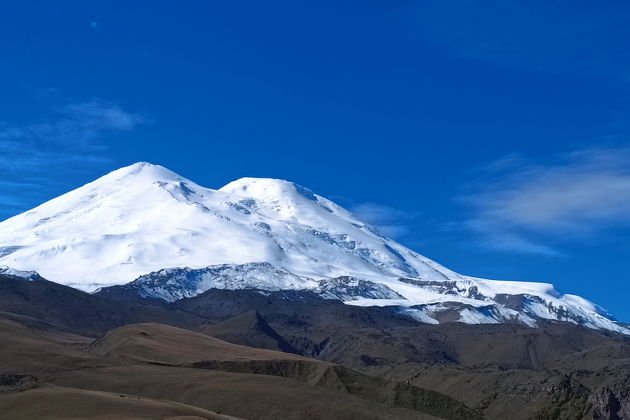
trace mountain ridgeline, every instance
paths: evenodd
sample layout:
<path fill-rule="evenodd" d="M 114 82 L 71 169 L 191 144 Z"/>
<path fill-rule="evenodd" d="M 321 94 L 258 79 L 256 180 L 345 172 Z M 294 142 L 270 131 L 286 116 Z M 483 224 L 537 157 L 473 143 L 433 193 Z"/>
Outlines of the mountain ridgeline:
<path fill-rule="evenodd" d="M 295 183 L 274 179 L 242 178 L 216 190 L 205 188 L 160 166 L 144 163 L 138 163 L 115 171 L 31 210 L 0 223 L 0 265 L 19 271 L 34 271 L 46 279 L 83 290 L 141 296 L 170 302 L 192 297 L 212 289 L 309 292 L 322 298 L 337 300 L 349 305 L 388 307 L 418 321 L 430 324 L 453 322 L 473 324 L 496 323 L 516 323 L 533 327 L 548 321 L 559 321 L 626 334 L 630 331 L 600 307 L 578 296 L 558 293 L 552 285 L 543 283 L 487 280 L 458 274 L 386 237 L 376 229 L 333 202 Z"/>

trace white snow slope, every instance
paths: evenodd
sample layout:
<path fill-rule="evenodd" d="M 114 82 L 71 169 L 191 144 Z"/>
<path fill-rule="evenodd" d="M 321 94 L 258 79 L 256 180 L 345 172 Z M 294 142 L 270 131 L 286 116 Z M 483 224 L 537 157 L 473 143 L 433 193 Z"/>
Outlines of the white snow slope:
<path fill-rule="evenodd" d="M 291 182 L 273 179 L 242 178 L 216 190 L 205 188 L 160 166 L 144 163 L 136 163 L 103 176 L 95 181 L 0 223 L 0 265 L 19 270 L 35 270 L 47 279 L 88 291 L 101 287 L 128 283 L 140 276 L 162 269 L 179 267 L 202 268 L 214 265 L 265 262 L 305 280 L 301 285 L 290 283 L 293 288 L 315 288 L 318 280 L 348 276 L 385 284 L 404 299 L 358 299 L 349 303 L 360 305 L 394 305 L 411 308 L 424 320 L 446 303 L 455 302 L 465 306 L 460 312 L 462 322 L 499 322 L 510 320 L 531 323 L 537 318 L 566 320 L 597 328 L 625 331 L 596 306 L 576 296 L 560 295 L 550 284 L 483 280 L 460 275 L 386 237 L 333 202 Z M 520 295 L 532 297 L 522 304 L 526 310 L 501 303 L 502 295 Z"/>

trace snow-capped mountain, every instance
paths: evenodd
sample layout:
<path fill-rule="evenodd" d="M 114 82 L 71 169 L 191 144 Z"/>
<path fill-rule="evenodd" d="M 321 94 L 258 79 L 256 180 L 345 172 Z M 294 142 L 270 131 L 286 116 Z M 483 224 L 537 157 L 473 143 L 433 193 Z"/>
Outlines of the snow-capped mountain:
<path fill-rule="evenodd" d="M 0 223 L 0 264 L 18 270 L 35 270 L 47 279 L 89 291 L 108 286 L 126 284 L 141 291 L 143 295 L 170 300 L 193 296 L 210 288 L 252 288 L 266 290 L 309 290 L 356 305 L 396 306 L 425 322 L 437 322 L 447 314 L 453 320 L 472 323 L 517 321 L 532 324 L 538 319 L 564 320 L 598 328 L 622 330 L 604 311 L 584 299 L 558 293 L 550 284 L 484 280 L 460 275 L 386 237 L 335 203 L 291 182 L 273 179 L 242 178 L 216 190 L 205 188 L 160 166 L 144 163 L 138 163 L 113 172 L 27 212 Z"/>
<path fill-rule="evenodd" d="M 33 269 L 50 280 L 87 290 L 131 281 L 144 274 L 165 268 L 178 267 L 201 268 L 218 264 L 242 264 L 252 262 L 266 262 L 301 276 L 324 278 L 352 275 L 363 278 L 408 277 L 439 280 L 459 277 L 455 273 L 381 235 L 377 231 L 334 203 L 294 183 L 272 179 L 241 178 L 217 190 L 202 187 L 162 167 L 145 163 L 139 163 L 118 170 L 27 212 L 0 223 L 0 264 L 19 269 Z"/>

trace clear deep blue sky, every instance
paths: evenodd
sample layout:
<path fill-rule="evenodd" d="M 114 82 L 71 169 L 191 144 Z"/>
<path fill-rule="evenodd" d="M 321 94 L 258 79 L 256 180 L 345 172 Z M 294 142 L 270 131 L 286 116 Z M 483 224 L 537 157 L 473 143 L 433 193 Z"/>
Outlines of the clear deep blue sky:
<path fill-rule="evenodd" d="M 461 273 L 491 278 L 553 282 L 561 292 L 580 294 L 610 310 L 618 318 L 630 322 L 630 142 L 630 4 L 626 1 L 340 1 L 124 1 L 11 2 L 3 5 L 0 16 L 0 220 L 19 213 L 123 165 L 143 160 L 161 164 L 207 187 L 216 188 L 242 176 L 283 178 L 302 184 L 360 214 L 408 246 Z"/>

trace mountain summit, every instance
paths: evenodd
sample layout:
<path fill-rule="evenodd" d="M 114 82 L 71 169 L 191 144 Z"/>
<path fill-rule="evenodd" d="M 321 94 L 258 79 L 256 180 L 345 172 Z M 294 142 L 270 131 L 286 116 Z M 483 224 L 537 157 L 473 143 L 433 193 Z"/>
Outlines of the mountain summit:
<path fill-rule="evenodd" d="M 267 262 L 297 274 L 317 278 L 353 275 L 369 278 L 409 276 L 435 280 L 457 278 L 456 274 L 385 237 L 341 207 L 301 186 L 284 180 L 256 178 L 242 178 L 216 190 L 205 188 L 163 167 L 142 162 L 116 170 L 88 184 L 0 224 L 0 263 L 15 268 L 35 269 L 46 278 L 87 290 L 102 286 L 127 283 L 144 274 L 164 268 L 177 267 L 200 268 L 216 264 L 232 263 Z"/>
<path fill-rule="evenodd" d="M 0 265 L 19 270 L 35 270 L 47 279 L 89 291 L 108 286 L 131 283 L 145 294 L 170 300 L 199 293 L 209 288 L 237 288 L 318 290 L 357 305 L 397 306 L 425 322 L 438 322 L 443 319 L 471 322 L 493 322 L 516 321 L 531 324 L 542 318 L 569 321 L 589 326 L 625 331 L 596 306 L 576 296 L 561 295 L 549 284 L 484 280 L 460 275 L 386 237 L 342 207 L 302 186 L 288 181 L 264 178 L 241 178 L 217 190 L 205 188 L 163 167 L 143 162 L 119 169 L 77 189 L 0 223 Z M 228 281 L 225 272 L 237 276 Z"/>

